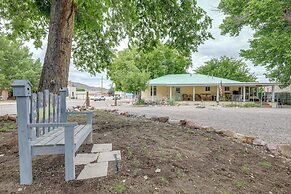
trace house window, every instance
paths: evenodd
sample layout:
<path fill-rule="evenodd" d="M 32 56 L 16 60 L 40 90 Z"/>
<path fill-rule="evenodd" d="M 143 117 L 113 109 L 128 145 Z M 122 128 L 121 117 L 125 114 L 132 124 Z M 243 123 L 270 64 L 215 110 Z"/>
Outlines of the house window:
<path fill-rule="evenodd" d="M 152 87 L 151 88 L 151 96 L 156 96 L 157 94 L 157 88 L 158 87 L 154 86 Z"/>
<path fill-rule="evenodd" d="M 180 87 L 176 87 L 176 94 L 180 94 L 181 92 L 181 88 Z"/>
<path fill-rule="evenodd" d="M 206 92 L 210 91 L 210 87 L 205 87 L 205 91 L 208 91 Z"/>
<path fill-rule="evenodd" d="M 229 87 L 225 87 L 225 91 L 230 91 L 230 88 Z"/>

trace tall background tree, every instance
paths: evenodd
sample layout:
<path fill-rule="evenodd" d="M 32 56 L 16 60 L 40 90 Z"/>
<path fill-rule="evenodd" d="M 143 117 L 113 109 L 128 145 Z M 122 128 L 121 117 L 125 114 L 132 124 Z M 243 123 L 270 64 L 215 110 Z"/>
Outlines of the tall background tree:
<path fill-rule="evenodd" d="M 36 90 L 38 85 L 39 80 L 41 71 L 41 64 L 39 60 L 33 60 L 32 55 L 27 47 L 24 47 L 22 43 L 8 40 L 5 36 L 0 36 L 0 89 L 4 89 L 11 90 L 11 85 L 13 80 L 20 79 L 24 79 L 29 80 L 32 84 L 34 90 Z"/>
<path fill-rule="evenodd" d="M 42 72 L 39 89 L 49 89 L 52 91 L 57 92 L 60 87 L 68 85 L 68 73 L 72 48 L 73 52 L 74 64 L 79 68 L 94 74 L 103 70 L 111 63 L 116 51 L 115 49 L 123 39 L 127 38 L 130 46 L 134 44 L 145 50 L 149 50 L 154 47 L 160 41 L 186 55 L 190 56 L 191 52 L 195 52 L 200 44 L 211 37 L 208 29 L 211 25 L 211 19 L 207 16 L 205 11 L 198 7 L 196 0 L 188 0 L 184 1 L 176 0 L 172 1 L 168 0 L 147 0 L 141 1 L 127 0 L 25 0 L 20 2 L 17 0 L 2 0 L 0 3 L 1 28 L 5 28 L 4 32 L 14 37 L 19 37 L 26 40 L 35 39 L 35 46 L 41 46 L 41 41 L 48 33 L 48 40 L 47 49 Z"/>
<path fill-rule="evenodd" d="M 190 58 L 184 56 L 174 49 L 172 49 L 168 46 L 159 43 L 156 48 L 149 51 L 141 51 L 136 47 L 128 48 L 124 50 L 119 52 L 118 55 L 110 66 L 108 72 L 110 79 L 114 82 L 116 86 L 116 90 L 119 90 L 127 92 L 133 92 L 138 94 L 142 91 L 146 89 L 149 79 L 153 79 L 167 74 L 185 73 L 191 64 Z"/>
<path fill-rule="evenodd" d="M 291 11 L 290 13 L 291 5 L 291 1 L 289 0 L 233 0 L 221 0 L 219 7 L 227 16 L 220 27 L 222 30 L 222 34 L 229 34 L 237 37 L 244 26 L 249 26 L 256 32 L 250 42 L 250 49 L 244 50 L 241 51 L 241 56 L 251 60 L 255 64 L 264 66 L 268 72 L 267 76 L 273 80 L 281 83 L 286 86 L 291 84 Z"/>
<path fill-rule="evenodd" d="M 252 82 L 256 81 L 256 78 L 254 74 L 250 72 L 250 69 L 248 68 L 246 63 L 239 59 L 236 59 L 224 56 L 219 59 L 212 59 L 196 69 L 195 72 L 198 73 L 206 75 L 224 78 L 243 82 Z"/>

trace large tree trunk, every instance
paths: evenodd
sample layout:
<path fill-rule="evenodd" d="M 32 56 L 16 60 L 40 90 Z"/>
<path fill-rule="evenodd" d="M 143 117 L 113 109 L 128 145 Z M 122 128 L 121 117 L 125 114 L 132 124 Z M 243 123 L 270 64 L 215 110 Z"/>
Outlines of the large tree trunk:
<path fill-rule="evenodd" d="M 75 13 L 74 8 L 74 0 L 52 0 L 51 5 L 50 18 L 50 22 L 48 38 L 48 44 L 41 76 L 39 86 L 39 91 L 44 91 L 42 90 L 48 89 L 52 92 L 57 93 L 59 89 L 63 87 L 67 87 L 68 81 L 69 68 L 71 55 L 72 39 L 73 35 L 74 23 L 74 17 Z"/>

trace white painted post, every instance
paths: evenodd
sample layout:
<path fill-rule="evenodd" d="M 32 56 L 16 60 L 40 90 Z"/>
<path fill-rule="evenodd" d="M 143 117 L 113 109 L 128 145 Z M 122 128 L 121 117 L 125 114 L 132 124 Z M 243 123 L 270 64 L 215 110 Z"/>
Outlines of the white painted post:
<path fill-rule="evenodd" d="M 92 128 L 92 123 L 93 117 L 93 113 L 88 113 L 86 114 L 87 122 L 86 124 L 89 125 L 91 125 L 91 130 Z M 93 140 L 92 142 L 92 130 L 87 139 L 87 141 L 90 145 L 91 143 L 92 145 Z"/>
<path fill-rule="evenodd" d="M 151 86 L 151 99 L 152 103 L 154 101 L 154 97 L 153 94 L 154 96 L 153 86 Z"/>
<path fill-rule="evenodd" d="M 172 100 L 172 86 L 170 86 L 170 100 Z"/>
<path fill-rule="evenodd" d="M 243 86 L 243 102 L 246 102 L 246 86 Z"/>
<path fill-rule="evenodd" d="M 272 102 L 275 102 L 275 86 L 272 86 Z"/>
<path fill-rule="evenodd" d="M 74 160 L 75 156 L 74 143 L 74 127 L 70 126 L 71 127 L 65 127 L 65 180 L 67 181 L 76 179 L 75 178 L 75 169 Z"/>
<path fill-rule="evenodd" d="M 67 122 L 67 113 L 66 106 L 67 108 L 66 103 L 66 98 L 68 94 L 68 92 L 67 88 L 64 88 L 59 90 L 60 98 L 60 122 Z"/>
<path fill-rule="evenodd" d="M 219 86 L 217 86 L 217 92 L 216 97 L 216 101 L 219 102 L 219 98 L 220 94 L 219 96 L 220 91 L 219 90 Z"/>
<path fill-rule="evenodd" d="M 32 184 L 32 157 L 30 141 L 29 139 L 30 135 L 30 130 L 27 125 L 28 125 L 30 119 L 29 117 L 29 113 L 31 90 L 31 84 L 29 81 L 23 80 L 15 80 L 12 85 L 13 90 L 13 94 L 16 98 L 17 106 L 17 117 L 18 137 L 19 157 L 20 179 L 20 184 Z"/>
<path fill-rule="evenodd" d="M 193 88 L 193 101 L 195 101 L 196 89 L 194 85 Z"/>

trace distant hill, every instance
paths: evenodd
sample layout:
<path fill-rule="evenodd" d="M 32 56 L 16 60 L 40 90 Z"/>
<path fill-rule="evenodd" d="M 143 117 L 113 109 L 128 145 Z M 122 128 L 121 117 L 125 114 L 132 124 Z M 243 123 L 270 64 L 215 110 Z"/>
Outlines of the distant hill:
<path fill-rule="evenodd" d="M 97 87 L 89 86 L 88 85 L 76 82 L 69 81 L 69 84 L 67 85 L 78 88 L 79 89 L 83 89 L 87 91 L 101 91 L 101 87 Z M 104 88 L 102 88 L 102 92 L 108 92 L 108 89 Z"/>

